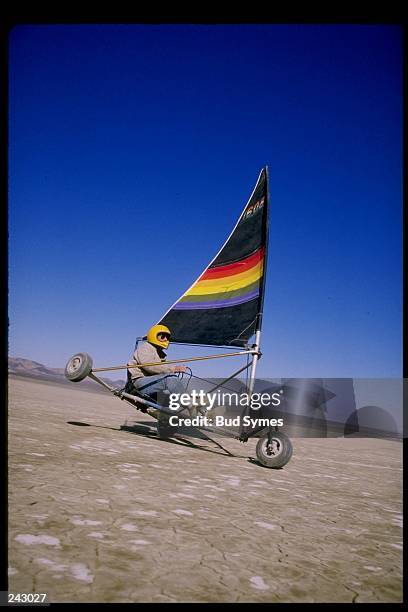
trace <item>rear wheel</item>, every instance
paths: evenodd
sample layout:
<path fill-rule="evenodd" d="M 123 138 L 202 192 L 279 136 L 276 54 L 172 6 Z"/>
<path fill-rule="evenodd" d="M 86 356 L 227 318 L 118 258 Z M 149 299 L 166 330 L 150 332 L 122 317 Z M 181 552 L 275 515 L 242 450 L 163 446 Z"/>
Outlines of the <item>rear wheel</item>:
<path fill-rule="evenodd" d="M 179 427 L 169 424 L 168 418 L 159 418 L 157 422 L 157 429 L 158 435 L 160 439 L 167 439 L 175 435 Z"/>
<path fill-rule="evenodd" d="M 256 454 L 260 463 L 265 466 L 271 468 L 280 468 L 287 464 L 291 457 L 293 452 L 292 444 L 289 438 L 284 434 L 280 432 L 275 432 L 270 435 L 272 436 L 267 435 L 259 439 L 256 448 Z"/>
<path fill-rule="evenodd" d="M 73 382 L 80 382 L 88 376 L 92 370 L 93 361 L 90 355 L 86 353 L 78 353 L 72 357 L 67 363 L 65 369 L 65 375 L 67 379 Z"/>

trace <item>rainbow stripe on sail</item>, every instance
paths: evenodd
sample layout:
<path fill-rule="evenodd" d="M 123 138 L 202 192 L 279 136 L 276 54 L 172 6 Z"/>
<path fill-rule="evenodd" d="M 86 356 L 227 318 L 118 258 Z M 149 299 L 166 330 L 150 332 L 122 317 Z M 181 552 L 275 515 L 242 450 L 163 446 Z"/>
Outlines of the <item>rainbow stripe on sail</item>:
<path fill-rule="evenodd" d="M 179 310 L 187 310 L 221 308 L 242 304 L 258 298 L 263 275 L 265 248 L 262 246 L 249 256 L 231 264 L 209 267 L 186 293 L 182 297 L 173 308 Z"/>

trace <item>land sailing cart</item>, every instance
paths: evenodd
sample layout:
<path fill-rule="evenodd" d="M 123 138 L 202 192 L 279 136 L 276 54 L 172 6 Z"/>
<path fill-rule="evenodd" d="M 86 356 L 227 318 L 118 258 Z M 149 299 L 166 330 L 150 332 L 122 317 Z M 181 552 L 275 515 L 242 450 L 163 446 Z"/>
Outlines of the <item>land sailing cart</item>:
<path fill-rule="evenodd" d="M 163 364 L 188 363 L 202 360 L 246 356 L 246 364 L 214 387 L 212 392 L 243 372 L 247 372 L 247 392 L 250 397 L 255 388 L 257 363 L 261 356 L 260 345 L 265 288 L 268 241 L 269 189 L 268 167 L 263 167 L 252 193 L 229 237 L 205 270 L 183 295 L 171 306 L 158 323 L 171 329 L 171 342 L 186 345 L 215 347 L 229 351 L 213 355 L 141 364 L 147 366 Z M 169 424 L 169 417 L 179 413 L 139 392 L 129 393 L 129 386 L 119 389 L 113 387 L 99 377 L 97 373 L 128 368 L 128 364 L 103 368 L 93 368 L 92 358 L 86 353 L 76 353 L 67 363 L 64 374 L 71 382 L 78 382 L 89 377 L 114 395 L 156 418 L 158 433 L 162 439 L 175 435 L 177 429 Z M 245 443 L 252 436 L 259 436 L 256 448 L 257 460 L 264 466 L 271 468 L 282 468 L 292 457 L 292 445 L 290 439 L 275 426 L 249 428 L 241 424 L 238 433 L 223 429 L 223 435 L 234 437 Z M 211 428 L 200 427 L 200 433 L 211 440 L 203 431 L 215 431 Z"/>

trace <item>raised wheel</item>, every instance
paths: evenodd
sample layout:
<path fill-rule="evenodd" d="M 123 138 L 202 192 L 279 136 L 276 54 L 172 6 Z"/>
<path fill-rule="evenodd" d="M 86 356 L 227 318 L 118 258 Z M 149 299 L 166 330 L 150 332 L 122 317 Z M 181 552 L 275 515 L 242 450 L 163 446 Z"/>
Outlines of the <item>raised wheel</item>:
<path fill-rule="evenodd" d="M 65 369 L 65 375 L 67 379 L 73 382 L 80 382 L 88 376 L 92 370 L 93 361 L 90 355 L 86 353 L 76 353 L 67 363 Z"/>
<path fill-rule="evenodd" d="M 271 468 L 279 468 L 287 464 L 291 457 L 293 452 L 292 444 L 289 438 L 282 432 L 273 432 L 270 436 L 266 435 L 258 440 L 256 448 L 256 454 L 260 463 L 265 466 Z"/>

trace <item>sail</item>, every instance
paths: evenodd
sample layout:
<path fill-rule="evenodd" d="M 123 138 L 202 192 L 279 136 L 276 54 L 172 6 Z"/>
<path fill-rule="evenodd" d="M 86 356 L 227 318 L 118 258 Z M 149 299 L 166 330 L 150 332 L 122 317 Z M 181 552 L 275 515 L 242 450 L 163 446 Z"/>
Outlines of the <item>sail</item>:
<path fill-rule="evenodd" d="M 201 275 L 181 297 L 176 301 L 159 322 L 171 330 L 172 342 L 202 345 L 233 346 L 245 346 L 250 338 L 260 326 L 265 284 L 265 275 L 268 233 L 268 175 L 266 166 L 261 172 L 254 189 L 233 230 L 223 246 Z"/>

